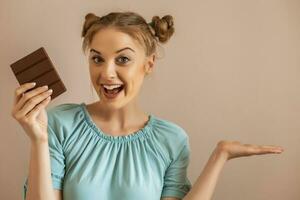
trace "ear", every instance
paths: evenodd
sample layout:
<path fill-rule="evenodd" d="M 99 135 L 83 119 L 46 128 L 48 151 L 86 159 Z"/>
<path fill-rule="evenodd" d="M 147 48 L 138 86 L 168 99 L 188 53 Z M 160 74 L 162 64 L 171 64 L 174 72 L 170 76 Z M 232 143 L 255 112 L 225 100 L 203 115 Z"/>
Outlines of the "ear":
<path fill-rule="evenodd" d="M 155 53 L 151 54 L 150 56 L 146 57 L 145 66 L 144 64 L 145 69 L 145 73 L 148 74 L 150 74 L 153 70 L 154 65 L 156 57 L 155 58 Z"/>

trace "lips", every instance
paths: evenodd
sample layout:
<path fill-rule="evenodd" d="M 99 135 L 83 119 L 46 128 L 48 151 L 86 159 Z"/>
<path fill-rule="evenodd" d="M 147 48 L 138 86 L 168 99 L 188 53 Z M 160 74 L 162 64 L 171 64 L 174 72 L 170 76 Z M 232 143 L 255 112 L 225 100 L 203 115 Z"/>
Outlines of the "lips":
<path fill-rule="evenodd" d="M 119 87 L 112 89 L 108 89 L 104 87 L 103 87 L 106 93 L 113 94 L 111 93 L 116 93 L 120 92 L 123 88 L 123 86 L 119 86 Z"/>
<path fill-rule="evenodd" d="M 119 91 L 117 93 L 113 94 L 114 93 L 109 93 L 107 89 L 102 85 L 101 84 L 101 88 L 100 90 L 103 95 L 107 98 L 112 99 L 118 96 L 123 91 L 124 87 L 124 85 L 121 85 Z"/>

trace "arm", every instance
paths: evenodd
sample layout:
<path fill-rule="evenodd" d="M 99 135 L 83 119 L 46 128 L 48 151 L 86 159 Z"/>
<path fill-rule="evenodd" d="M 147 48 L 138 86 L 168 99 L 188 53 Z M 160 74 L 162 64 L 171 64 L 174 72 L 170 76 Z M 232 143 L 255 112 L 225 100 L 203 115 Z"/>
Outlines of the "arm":
<path fill-rule="evenodd" d="M 28 185 L 28 191 L 26 196 L 26 200 L 41 200 L 39 199 L 48 200 L 54 200 L 54 194 L 52 184 L 51 176 L 50 161 L 48 141 L 43 141 L 45 142 L 32 142 L 31 145 L 30 164 L 29 168 Z"/>
<path fill-rule="evenodd" d="M 47 90 L 49 87 L 40 87 L 33 89 L 36 84 L 30 83 L 23 84 L 15 90 L 14 101 L 13 107 L 11 113 L 12 117 L 18 121 L 31 141 L 31 147 L 29 169 L 29 174 L 23 189 L 23 199 L 30 200 L 55 200 L 61 199 L 61 192 L 53 191 L 51 173 L 48 137 L 48 119 L 46 109 L 45 109 L 51 98 L 51 90 Z M 32 91 L 28 91 L 31 87 Z"/>
<path fill-rule="evenodd" d="M 219 175 L 226 161 L 226 158 L 224 154 L 217 148 L 216 148 L 211 155 L 203 171 L 196 181 L 192 188 L 189 192 L 184 198 L 183 200 L 191 200 L 195 199 L 200 200 L 205 199 L 209 200 L 212 195 Z M 162 200 L 180 200 L 177 198 L 172 198 L 162 198 Z"/>
<path fill-rule="evenodd" d="M 215 188 L 218 178 L 223 167 L 227 159 L 220 149 L 216 148 L 211 155 L 201 174 L 196 181 L 192 188 L 189 192 L 184 198 L 184 200 L 207 200 L 211 199 L 211 197 Z"/>
<path fill-rule="evenodd" d="M 271 153 L 281 153 L 284 149 L 280 147 L 270 146 L 262 146 L 246 144 L 242 145 L 240 142 L 236 141 L 232 142 L 228 141 L 220 141 L 210 157 L 203 171 L 196 181 L 191 190 L 186 195 L 183 200 L 210 200 L 212 196 L 220 173 L 223 167 L 227 160 L 234 158 L 245 156 L 257 155 Z"/>

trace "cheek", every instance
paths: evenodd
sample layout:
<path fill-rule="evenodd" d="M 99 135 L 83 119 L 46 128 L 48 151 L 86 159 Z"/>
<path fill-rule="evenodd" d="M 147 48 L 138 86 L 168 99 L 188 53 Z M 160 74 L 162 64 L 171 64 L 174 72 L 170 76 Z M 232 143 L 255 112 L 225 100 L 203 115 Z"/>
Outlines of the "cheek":
<path fill-rule="evenodd" d="M 98 82 L 99 76 L 99 72 L 96 72 L 98 71 L 90 67 L 89 71 L 90 75 L 90 78 L 93 84 L 96 85 Z"/>
<path fill-rule="evenodd" d="M 127 85 L 127 89 L 130 91 L 139 89 L 142 83 L 143 79 L 143 75 L 140 70 L 133 70 L 135 71 L 131 71 L 131 72 L 126 74 L 126 77 L 124 77 Z"/>
<path fill-rule="evenodd" d="M 142 80 L 141 78 L 136 76 L 137 77 L 134 77 L 131 79 L 130 80 L 127 84 L 127 88 L 125 88 L 125 92 L 128 93 L 135 93 L 133 94 L 139 93 L 139 91 L 142 85 Z"/>
<path fill-rule="evenodd" d="M 91 67 L 89 67 L 89 70 L 90 78 L 94 78 L 93 77 L 95 73 L 93 68 Z"/>
<path fill-rule="evenodd" d="M 97 79 L 95 75 L 94 74 L 90 74 L 90 77 L 91 81 L 95 87 L 97 84 Z"/>

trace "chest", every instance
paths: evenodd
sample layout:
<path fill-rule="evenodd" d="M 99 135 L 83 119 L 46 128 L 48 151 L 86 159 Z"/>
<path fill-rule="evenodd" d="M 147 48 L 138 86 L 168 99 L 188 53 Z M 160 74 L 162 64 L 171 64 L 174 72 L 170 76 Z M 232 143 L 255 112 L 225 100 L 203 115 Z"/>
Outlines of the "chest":
<path fill-rule="evenodd" d="M 108 146 L 103 145 L 103 148 L 95 148 L 94 150 L 88 149 L 76 155 L 78 156 L 67 162 L 64 183 L 64 199 L 69 200 L 82 200 L 86 199 L 93 200 L 115 200 L 123 199 L 140 200 L 155 199 L 159 200 L 163 187 L 163 182 L 166 168 L 162 163 L 161 159 L 151 148 L 144 144 L 143 145 L 128 146 L 124 145 Z"/>

